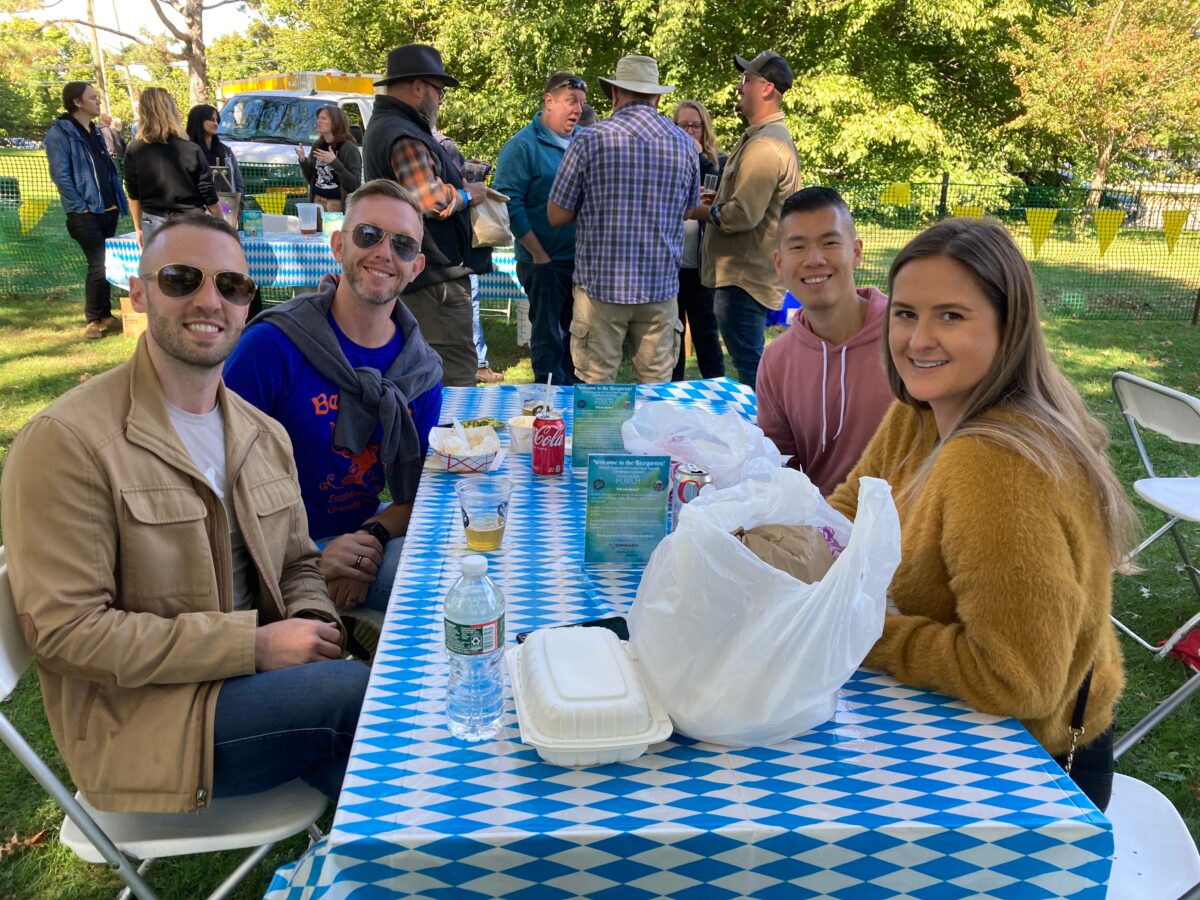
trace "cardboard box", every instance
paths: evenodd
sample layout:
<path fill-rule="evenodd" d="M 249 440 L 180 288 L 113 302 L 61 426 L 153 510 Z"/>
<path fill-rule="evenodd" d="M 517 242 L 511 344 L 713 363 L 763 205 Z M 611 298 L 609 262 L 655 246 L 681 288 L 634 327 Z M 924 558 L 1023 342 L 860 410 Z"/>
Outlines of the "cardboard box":
<path fill-rule="evenodd" d="M 128 296 L 120 296 L 120 302 L 123 336 L 137 338 L 147 329 L 147 314 L 135 312 Z"/>

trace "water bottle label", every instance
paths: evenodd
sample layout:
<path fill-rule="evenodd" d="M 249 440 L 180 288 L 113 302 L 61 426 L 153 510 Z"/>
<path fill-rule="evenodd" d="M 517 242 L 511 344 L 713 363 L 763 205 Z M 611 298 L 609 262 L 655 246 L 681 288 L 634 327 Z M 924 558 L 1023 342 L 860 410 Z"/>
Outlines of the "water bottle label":
<path fill-rule="evenodd" d="M 445 644 L 448 652 L 463 655 L 475 655 L 493 653 L 502 646 L 504 633 L 504 616 L 502 615 L 498 620 L 470 625 L 461 625 L 448 619 L 444 620 Z"/>

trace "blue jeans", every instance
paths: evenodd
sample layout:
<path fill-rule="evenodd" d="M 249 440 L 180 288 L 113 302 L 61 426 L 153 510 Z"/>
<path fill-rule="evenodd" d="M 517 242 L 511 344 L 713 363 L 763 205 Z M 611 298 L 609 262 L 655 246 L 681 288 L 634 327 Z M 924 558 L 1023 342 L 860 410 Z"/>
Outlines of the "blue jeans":
<path fill-rule="evenodd" d="M 553 260 L 544 264 L 517 262 L 516 269 L 518 279 L 529 300 L 529 311 L 531 326 L 531 359 L 535 382 L 544 383 L 548 375 L 553 375 L 554 384 L 571 385 L 577 382 L 570 346 L 570 328 L 573 315 L 573 260 Z"/>
<path fill-rule="evenodd" d="M 480 319 L 480 304 L 479 275 L 470 274 L 472 313 L 473 317 L 472 324 L 472 330 L 473 340 L 476 350 L 478 368 L 485 368 L 489 366 L 487 345 L 484 337 Z"/>
<path fill-rule="evenodd" d="M 214 799 L 263 792 L 299 777 L 334 801 L 340 792 L 370 670 L 359 661 L 342 659 L 319 662 L 228 679 L 222 684 L 217 701 L 214 732 Z"/>
<path fill-rule="evenodd" d="M 764 348 L 764 335 L 767 310 L 742 288 L 735 286 L 728 286 L 715 289 L 715 311 L 721 334 L 737 371 L 739 382 L 755 388 L 757 370 Z"/>
<path fill-rule="evenodd" d="M 368 590 L 366 598 L 363 605 L 367 608 L 386 611 L 398 567 L 405 538 L 404 536 L 398 536 L 393 538 L 385 545 L 381 564 L 378 574 Z M 353 610 L 345 610 L 348 614 Z"/>

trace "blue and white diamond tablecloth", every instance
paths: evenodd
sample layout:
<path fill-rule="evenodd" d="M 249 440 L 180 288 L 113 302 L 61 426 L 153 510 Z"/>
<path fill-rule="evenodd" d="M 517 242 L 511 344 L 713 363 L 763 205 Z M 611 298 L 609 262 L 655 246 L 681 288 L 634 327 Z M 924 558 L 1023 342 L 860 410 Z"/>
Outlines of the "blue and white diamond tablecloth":
<path fill-rule="evenodd" d="M 979 714 L 958 701 L 901 685 L 890 677 L 861 671 L 843 688 L 833 721 L 774 747 L 735 750 L 673 737 L 634 762 L 577 770 L 543 764 L 533 748 L 520 744 L 511 699 L 500 739 L 479 746 L 458 742 L 445 728 L 441 603 L 466 549 L 452 486 L 460 476 L 427 471 L 423 478 L 332 831 L 301 858 L 277 871 L 266 896 L 278 900 L 317 897 L 641 897 L 1032 898 L 1103 898 L 1113 847 L 1110 825 L 1016 721 Z M 533 477 L 527 455 L 509 455 L 501 470 L 517 482 L 502 550 L 489 555 L 490 571 L 507 595 L 509 641 L 519 631 L 628 611 L 641 571 L 585 571 L 582 561 L 583 483 L 568 477 Z M 730 380 L 639 387 L 639 400 L 668 399 L 702 408 L 754 416 L 754 394 Z M 514 415 L 521 404 L 513 387 L 446 390 L 445 415 Z"/>
<path fill-rule="evenodd" d="M 241 237 L 251 275 L 261 287 L 300 287 L 316 285 L 326 273 L 341 273 L 341 265 L 334 260 L 327 235 L 303 235 L 291 233 L 273 233 L 267 236 Z M 515 276 L 515 258 L 510 248 L 493 250 L 493 272 L 480 276 L 480 297 L 484 302 L 518 300 L 526 297 Z M 128 289 L 130 275 L 137 275 L 140 253 L 135 234 L 125 234 L 106 240 L 106 278 L 111 284 Z"/>

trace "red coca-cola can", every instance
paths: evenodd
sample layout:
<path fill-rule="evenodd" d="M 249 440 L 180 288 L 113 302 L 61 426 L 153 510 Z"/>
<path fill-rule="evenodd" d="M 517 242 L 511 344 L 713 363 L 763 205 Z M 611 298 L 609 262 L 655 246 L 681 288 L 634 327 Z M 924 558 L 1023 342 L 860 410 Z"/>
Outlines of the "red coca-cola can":
<path fill-rule="evenodd" d="M 542 410 L 535 417 L 532 438 L 532 472 L 537 475 L 558 475 L 564 472 L 565 442 L 565 423 L 561 413 L 556 410 Z"/>

